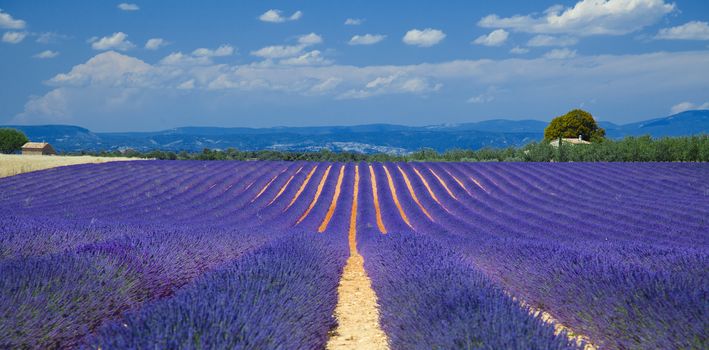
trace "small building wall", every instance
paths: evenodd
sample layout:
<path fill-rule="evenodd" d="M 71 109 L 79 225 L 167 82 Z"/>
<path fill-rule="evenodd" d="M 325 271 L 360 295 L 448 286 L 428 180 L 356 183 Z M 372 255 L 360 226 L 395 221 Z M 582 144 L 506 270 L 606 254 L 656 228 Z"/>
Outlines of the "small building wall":
<path fill-rule="evenodd" d="M 39 143 L 29 142 L 22 147 L 22 155 L 56 155 L 56 151 L 54 149 L 50 144 L 46 143 Z"/>

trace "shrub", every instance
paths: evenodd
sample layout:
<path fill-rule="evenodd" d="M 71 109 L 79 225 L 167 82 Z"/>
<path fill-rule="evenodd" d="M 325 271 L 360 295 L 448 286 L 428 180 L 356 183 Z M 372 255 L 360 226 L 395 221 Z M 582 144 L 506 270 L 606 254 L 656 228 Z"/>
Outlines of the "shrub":
<path fill-rule="evenodd" d="M 20 150 L 23 145 L 28 142 L 28 138 L 21 131 L 14 129 L 0 129 L 0 153 L 10 154 Z"/>

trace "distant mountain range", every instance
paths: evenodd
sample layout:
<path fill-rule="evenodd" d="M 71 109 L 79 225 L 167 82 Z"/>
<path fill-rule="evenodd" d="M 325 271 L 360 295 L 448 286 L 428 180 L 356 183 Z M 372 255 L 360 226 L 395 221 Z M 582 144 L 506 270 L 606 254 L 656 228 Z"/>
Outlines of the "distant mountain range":
<path fill-rule="evenodd" d="M 456 148 L 477 149 L 484 147 L 499 147 L 518 146 L 543 139 L 543 132 L 548 123 L 535 120 L 508 120 L 499 119 L 472 123 L 447 124 L 417 127 L 383 124 L 352 126 L 249 128 L 184 127 L 154 132 L 96 133 L 82 127 L 62 125 L 24 126 L 0 126 L 20 129 L 33 141 L 43 141 L 51 143 L 57 150 L 68 152 L 133 149 L 143 151 L 156 149 L 174 151 L 199 151 L 205 148 L 216 149 L 236 148 L 243 150 L 256 150 L 265 149 L 291 151 L 318 151 L 322 149 L 368 153 L 404 154 L 424 148 L 430 148 L 440 151 Z M 599 122 L 600 126 L 606 129 L 607 136 L 613 138 L 646 135 L 654 137 L 695 135 L 709 132 L 709 110 L 695 110 L 641 122 L 619 125 L 608 122 Z"/>

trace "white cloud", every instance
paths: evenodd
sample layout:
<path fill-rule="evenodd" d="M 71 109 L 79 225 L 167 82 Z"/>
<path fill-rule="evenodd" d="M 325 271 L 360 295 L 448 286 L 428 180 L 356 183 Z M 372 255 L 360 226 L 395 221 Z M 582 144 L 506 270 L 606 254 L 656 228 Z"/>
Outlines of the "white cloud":
<path fill-rule="evenodd" d="M 475 96 L 470 97 L 466 102 L 473 104 L 483 104 L 490 103 L 495 101 L 495 95 L 502 91 L 496 86 L 490 86 L 485 89 L 485 92 Z"/>
<path fill-rule="evenodd" d="M 69 37 L 65 35 L 60 34 L 53 32 L 45 32 L 37 35 L 37 39 L 35 40 L 37 43 L 46 44 L 55 43 L 60 41 L 61 40 L 69 39 Z"/>
<path fill-rule="evenodd" d="M 308 33 L 310 34 L 303 35 L 298 37 L 298 42 L 299 44 L 308 46 L 322 43 L 323 41 L 322 37 L 314 33 Z"/>
<path fill-rule="evenodd" d="M 330 77 L 330 78 L 325 79 L 320 82 L 312 87 L 309 91 L 313 93 L 324 93 L 332 90 L 336 88 L 342 82 L 341 78 Z"/>
<path fill-rule="evenodd" d="M 633 32 L 655 23 L 665 15 L 675 10 L 675 3 L 665 3 L 665 0 L 581 0 L 572 7 L 554 6 L 546 10 L 542 16 L 532 15 L 517 15 L 510 17 L 502 18 L 494 14 L 486 16 L 479 21 L 477 25 L 488 28 L 505 28 L 528 33 L 567 33 L 581 36 L 598 35 L 621 35 Z"/>
<path fill-rule="evenodd" d="M 151 66 L 139 59 L 121 54 L 114 51 L 108 51 L 97 55 L 90 59 L 85 63 L 74 66 L 68 73 L 59 74 L 49 80 L 50 85 L 65 86 L 128 86 L 132 87 L 149 86 L 150 78 L 147 74 L 151 71 Z"/>
<path fill-rule="evenodd" d="M 432 83 L 430 79 L 418 76 L 414 76 L 398 71 L 391 75 L 385 76 L 379 76 L 368 82 L 362 87 L 354 88 L 338 95 L 337 99 L 363 99 L 381 95 L 396 94 L 405 94 L 422 95 L 427 93 L 439 91 L 442 87 L 442 83 Z"/>
<path fill-rule="evenodd" d="M 387 86 L 391 84 L 394 80 L 398 78 L 398 75 L 389 75 L 391 76 L 382 77 L 378 77 L 371 81 L 366 84 L 365 87 L 370 89 L 375 88 L 382 86 Z"/>
<path fill-rule="evenodd" d="M 230 45 L 225 44 L 220 46 L 215 50 L 204 48 L 199 48 L 193 51 L 191 55 L 198 57 L 218 57 L 229 56 L 233 54 L 236 50 Z"/>
<path fill-rule="evenodd" d="M 262 14 L 259 19 L 264 22 L 277 23 L 281 23 L 287 21 L 293 21 L 297 20 L 301 18 L 303 14 L 301 11 L 295 11 L 291 16 L 287 17 L 282 15 L 282 11 L 275 9 L 270 9 Z"/>
<path fill-rule="evenodd" d="M 150 38 L 144 45 L 145 49 L 152 50 L 156 50 L 169 44 L 167 41 L 161 38 Z"/>
<path fill-rule="evenodd" d="M 204 65 L 208 65 L 212 63 L 210 57 L 206 56 L 195 56 L 188 54 L 184 54 L 181 52 L 174 52 L 160 60 L 160 64 L 164 65 L 179 66 L 189 66 Z"/>
<path fill-rule="evenodd" d="M 529 49 L 517 46 L 516 46 L 510 50 L 510 53 L 515 54 L 525 54 L 529 52 L 530 51 Z"/>
<path fill-rule="evenodd" d="M 566 59 L 572 58 L 576 56 L 576 50 L 571 50 L 567 48 L 562 48 L 564 49 L 554 49 L 544 54 L 544 57 L 548 59 L 553 59 L 557 60 Z"/>
<path fill-rule="evenodd" d="M 299 45 L 293 46 L 277 45 L 272 46 L 268 46 L 252 52 L 250 53 L 254 56 L 265 58 L 278 58 L 291 57 L 300 54 L 303 50 L 303 46 Z"/>
<path fill-rule="evenodd" d="M 709 40 L 709 22 L 692 21 L 682 25 L 673 27 L 660 29 L 655 38 L 657 39 L 676 40 Z"/>
<path fill-rule="evenodd" d="M 333 62 L 322 57 L 321 52 L 317 50 L 312 50 L 314 51 L 307 52 L 299 56 L 281 60 L 279 62 L 280 64 L 289 65 L 301 65 L 299 66 L 308 65 L 325 65 L 330 64 Z"/>
<path fill-rule="evenodd" d="M 488 103 L 494 101 L 494 96 L 492 96 L 488 94 L 479 94 L 481 95 L 474 96 L 468 99 L 467 103 L 479 104 Z"/>
<path fill-rule="evenodd" d="M 53 58 L 59 55 L 59 52 L 48 50 L 46 50 L 32 56 L 35 58 L 44 59 L 46 59 Z"/>
<path fill-rule="evenodd" d="M 8 31 L 10 32 L 5 32 L 2 37 L 2 41 L 6 43 L 15 44 L 19 43 L 23 41 L 27 35 L 27 32 L 22 32 Z"/>
<path fill-rule="evenodd" d="M 430 98 L 431 111 L 442 107 L 466 91 L 486 92 L 491 85 L 500 88 L 518 104 L 529 105 L 530 113 L 544 115 L 555 109 L 567 108 L 594 96 L 600 115 L 621 108 L 624 114 L 654 115 L 657 108 L 665 108 L 698 91 L 709 91 L 709 71 L 705 70 L 709 51 L 669 52 L 571 57 L 562 62 L 546 57 L 498 59 L 460 60 L 427 64 L 366 66 L 338 65 L 291 65 L 255 63 L 234 65 L 210 63 L 208 58 L 178 53 L 172 54 L 181 58 L 149 64 L 136 58 L 112 51 L 98 53 L 95 57 L 48 81 L 52 91 L 28 101 L 24 111 L 12 121 L 35 124 L 64 122 L 103 128 L 124 126 L 127 118 L 134 118 L 147 128 L 157 128 L 166 120 L 155 117 L 158 111 L 174 111 L 208 117 L 229 114 L 246 102 L 293 107 L 298 112 L 313 112 L 290 104 L 290 98 L 347 99 L 364 99 L 377 96 L 397 95 L 407 99 Z M 465 96 L 471 103 L 489 101 L 480 105 L 481 110 L 492 109 L 504 114 L 515 113 L 509 101 L 487 91 L 488 96 Z M 397 111 L 388 99 L 375 101 L 386 106 L 385 111 Z M 187 58 L 203 62 L 198 65 L 173 64 Z M 200 122 L 195 118 L 178 121 L 186 124 Z M 542 106 L 537 101 L 554 95 Z"/>
<path fill-rule="evenodd" d="M 486 46 L 499 46 L 503 44 L 509 37 L 509 33 L 503 29 L 497 29 L 486 35 L 482 35 L 475 39 L 473 43 Z"/>
<path fill-rule="evenodd" d="M 11 29 L 24 29 L 26 25 L 26 21 L 15 19 L 9 14 L 0 9 L 0 28 Z"/>
<path fill-rule="evenodd" d="M 427 28 L 423 30 L 413 29 L 408 31 L 405 35 L 402 40 L 405 43 L 409 45 L 413 45 L 421 47 L 430 47 L 437 44 L 444 39 L 446 35 L 443 31 L 431 28 Z"/>
<path fill-rule="evenodd" d="M 95 37 L 89 40 L 93 49 L 98 50 L 113 50 L 126 51 L 136 46 L 134 44 L 127 40 L 127 35 L 122 32 L 117 32 L 110 36 L 104 37 L 99 39 Z"/>
<path fill-rule="evenodd" d="M 690 110 L 704 110 L 709 109 L 709 102 L 705 102 L 701 105 L 697 105 L 691 102 L 685 101 L 672 106 L 671 111 L 672 114 L 675 114 Z"/>
<path fill-rule="evenodd" d="M 527 46 L 536 47 L 561 46 L 572 46 L 578 43 L 578 39 L 572 37 L 566 36 L 558 37 L 547 35 L 536 35 L 527 42 Z"/>
<path fill-rule="evenodd" d="M 264 47 L 258 50 L 252 51 L 251 55 L 267 59 L 287 58 L 301 55 L 307 47 L 322 43 L 323 41 L 322 37 L 314 33 L 311 33 L 299 36 L 297 39 L 298 45 L 276 45 Z"/>
<path fill-rule="evenodd" d="M 364 21 L 364 19 L 352 18 L 347 18 L 344 23 L 346 25 L 359 25 L 363 23 Z"/>
<path fill-rule="evenodd" d="M 193 79 L 191 79 L 177 85 L 177 89 L 184 90 L 189 90 L 194 89 L 195 85 L 195 80 Z"/>
<path fill-rule="evenodd" d="M 137 4 L 127 3 L 121 3 L 117 5 L 118 8 L 124 11 L 137 11 L 140 9 L 138 5 Z"/>
<path fill-rule="evenodd" d="M 351 45 L 371 45 L 380 42 L 385 39 L 386 35 L 376 34 L 366 34 L 362 35 L 354 35 L 350 40 L 348 44 Z"/>

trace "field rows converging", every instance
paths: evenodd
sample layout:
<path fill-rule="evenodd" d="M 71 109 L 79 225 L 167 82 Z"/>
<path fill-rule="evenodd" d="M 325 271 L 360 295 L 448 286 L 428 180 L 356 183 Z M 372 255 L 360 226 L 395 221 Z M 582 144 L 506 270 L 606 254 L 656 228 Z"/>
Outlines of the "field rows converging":
<path fill-rule="evenodd" d="M 0 348 L 216 348 L 353 349 L 366 347 L 386 349 L 477 348 L 512 349 L 634 349 L 709 348 L 709 198 L 709 168 L 705 164 L 507 163 L 369 163 L 142 161 L 71 166 L 0 178 Z"/>

